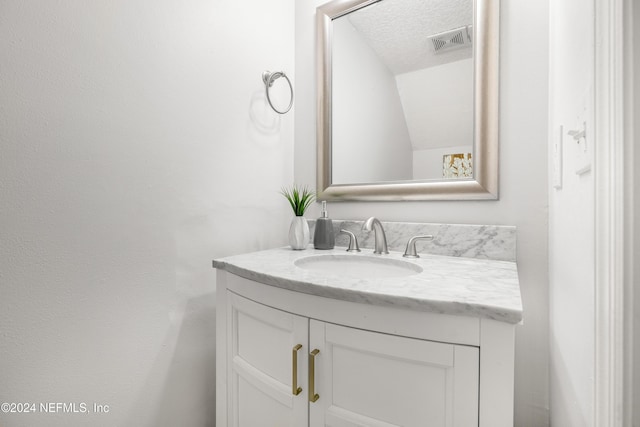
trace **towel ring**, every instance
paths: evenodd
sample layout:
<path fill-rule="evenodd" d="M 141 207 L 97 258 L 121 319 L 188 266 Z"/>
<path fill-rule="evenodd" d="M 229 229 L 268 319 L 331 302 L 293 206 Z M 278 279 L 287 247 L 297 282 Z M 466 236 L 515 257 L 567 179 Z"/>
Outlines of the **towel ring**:
<path fill-rule="evenodd" d="M 280 71 L 276 72 L 264 71 L 262 74 L 262 79 L 265 85 L 266 96 L 269 104 L 274 111 L 279 114 L 284 114 L 288 112 L 292 107 L 294 94 L 293 89 L 291 82 L 284 72 Z M 285 78 L 289 86 L 290 92 L 290 101 L 288 107 L 283 111 L 278 110 L 272 103 L 270 98 L 269 89 L 278 78 L 281 77 Z"/>

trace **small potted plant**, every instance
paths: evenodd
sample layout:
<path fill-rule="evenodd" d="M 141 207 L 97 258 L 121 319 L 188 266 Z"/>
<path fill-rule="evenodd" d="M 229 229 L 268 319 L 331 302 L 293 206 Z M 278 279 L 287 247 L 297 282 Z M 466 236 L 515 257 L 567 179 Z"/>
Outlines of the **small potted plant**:
<path fill-rule="evenodd" d="M 300 188 L 294 184 L 291 188 L 283 188 L 281 192 L 289 202 L 294 212 L 295 216 L 293 217 L 289 231 L 289 243 L 294 250 L 299 250 L 306 249 L 309 242 L 310 236 L 309 227 L 306 218 L 303 216 L 306 210 L 315 199 L 314 193 L 305 186 Z"/>

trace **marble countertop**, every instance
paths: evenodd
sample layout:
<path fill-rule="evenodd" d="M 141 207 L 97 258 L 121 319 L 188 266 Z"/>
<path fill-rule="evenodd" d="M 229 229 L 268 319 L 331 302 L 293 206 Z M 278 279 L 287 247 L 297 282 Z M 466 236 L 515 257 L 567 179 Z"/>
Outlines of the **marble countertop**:
<path fill-rule="evenodd" d="M 357 254 L 348 254 L 342 246 L 331 250 L 316 250 L 310 245 L 308 250 L 294 251 L 288 247 L 267 250 L 222 258 L 213 261 L 213 267 L 224 270 L 244 278 L 281 288 L 314 295 L 354 302 L 455 315 L 460 315 L 491 319 L 514 324 L 522 321 L 522 304 L 516 262 L 505 261 L 425 254 L 421 253 L 419 259 L 414 260 L 403 258 L 400 252 L 392 252 L 388 255 L 373 255 L 369 249 Z M 316 255 L 374 256 L 410 262 L 422 267 L 422 273 L 403 277 L 366 279 L 342 277 L 326 272 L 313 272 L 294 265 L 295 260 Z"/>

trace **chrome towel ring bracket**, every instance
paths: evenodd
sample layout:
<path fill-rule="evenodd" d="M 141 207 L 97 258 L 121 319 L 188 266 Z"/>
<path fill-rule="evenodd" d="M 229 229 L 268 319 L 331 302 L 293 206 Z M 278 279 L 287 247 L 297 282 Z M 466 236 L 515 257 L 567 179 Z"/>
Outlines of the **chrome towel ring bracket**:
<path fill-rule="evenodd" d="M 266 96 L 269 104 L 274 111 L 279 114 L 284 114 L 288 112 L 291 108 L 293 103 L 294 94 L 293 89 L 291 82 L 287 76 L 283 71 L 272 72 L 268 71 L 264 71 L 262 74 L 262 79 L 265 85 Z M 287 82 L 289 86 L 290 92 L 290 101 L 288 107 L 283 111 L 277 109 L 273 104 L 270 97 L 270 89 L 274 82 L 282 76 Z"/>

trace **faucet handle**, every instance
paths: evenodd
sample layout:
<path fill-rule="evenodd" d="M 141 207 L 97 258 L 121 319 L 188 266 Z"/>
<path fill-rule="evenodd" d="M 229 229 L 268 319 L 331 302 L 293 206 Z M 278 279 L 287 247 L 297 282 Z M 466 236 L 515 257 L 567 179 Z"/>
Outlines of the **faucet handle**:
<path fill-rule="evenodd" d="M 345 251 L 350 252 L 361 252 L 361 251 L 358 244 L 357 238 L 353 232 L 344 229 L 340 229 L 340 234 L 347 234 L 349 237 L 349 245 L 347 250 Z"/>
<path fill-rule="evenodd" d="M 419 258 L 416 249 L 416 240 L 433 240 L 435 236 L 431 235 L 422 235 L 420 236 L 414 236 L 410 238 L 407 244 L 405 252 L 402 257 L 411 258 Z"/>

